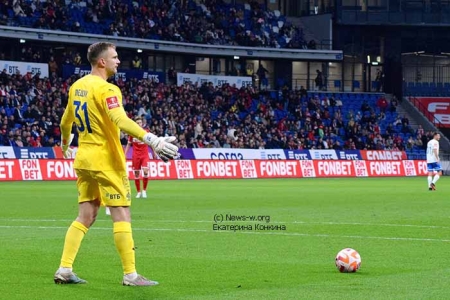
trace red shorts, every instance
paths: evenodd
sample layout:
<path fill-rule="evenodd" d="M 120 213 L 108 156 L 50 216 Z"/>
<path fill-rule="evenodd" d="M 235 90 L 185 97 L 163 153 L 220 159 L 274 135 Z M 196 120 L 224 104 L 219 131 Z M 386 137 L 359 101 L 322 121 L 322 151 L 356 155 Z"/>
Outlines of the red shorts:
<path fill-rule="evenodd" d="M 137 157 L 133 157 L 132 160 L 132 166 L 133 170 L 141 170 L 141 168 L 148 168 L 149 160 L 148 154 L 147 156 Z"/>

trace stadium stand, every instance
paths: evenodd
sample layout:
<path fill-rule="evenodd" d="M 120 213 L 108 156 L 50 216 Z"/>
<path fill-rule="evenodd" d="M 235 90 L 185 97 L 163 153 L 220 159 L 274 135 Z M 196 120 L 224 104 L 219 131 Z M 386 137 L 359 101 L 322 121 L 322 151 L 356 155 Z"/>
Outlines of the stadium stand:
<path fill-rule="evenodd" d="M 46 2 L 34 1 L 17 1 L 1 2 L 0 19 L 7 25 L 44 29 L 68 31 L 159 40 L 220 45 L 236 45 L 254 47 L 293 48 L 307 48 L 307 44 L 303 39 L 303 34 L 302 30 L 290 22 L 278 10 L 272 11 L 267 9 L 264 5 L 253 2 L 249 4 L 227 4 L 220 0 L 207 0 L 201 5 L 192 0 L 184 1 L 182 5 L 179 1 L 133 1 L 129 0 L 123 1 L 116 0 L 95 2 L 72 0 L 67 6 L 64 1 L 50 1 Z"/>
<path fill-rule="evenodd" d="M 132 80 L 120 85 L 124 96 L 125 108 L 130 117 L 137 115 L 144 116 L 149 129 L 160 135 L 169 134 L 177 135 L 180 147 L 190 148 L 199 147 L 266 148 L 302 149 L 320 148 L 346 149 L 382 149 L 405 150 L 411 159 L 425 159 L 424 147 L 431 133 L 412 130 L 407 119 L 396 113 L 396 100 L 388 102 L 381 93 L 338 93 L 291 90 L 267 91 L 250 88 L 237 89 L 231 86 L 214 87 L 207 85 L 199 87 L 156 84 L 148 80 Z M 262 4 L 255 3 L 230 5 L 220 0 L 206 0 L 199 4 L 192 0 L 182 1 L 154 0 L 70 1 L 42 1 L 0 1 L 0 23 L 4 25 L 160 40 L 221 45 L 235 45 L 256 47 L 293 48 L 306 48 L 302 30 L 293 25 L 278 11 L 271 11 Z M 76 53 L 65 53 L 54 62 L 51 51 L 43 53 L 24 47 L 21 52 L 25 61 L 45 62 L 49 63 L 51 74 L 50 78 L 0 74 L 0 120 L 1 124 L 0 145 L 37 147 L 58 145 L 60 137 L 59 122 L 66 102 L 67 91 L 75 77 L 61 79 L 60 64 L 76 64 Z M 450 86 L 421 83 L 405 83 L 403 88 L 417 95 L 440 95 L 450 90 Z"/>
<path fill-rule="evenodd" d="M 423 150 L 430 132 L 414 132 L 409 125 L 409 121 L 396 113 L 396 100 L 387 103 L 383 94 L 310 92 L 305 95 L 300 90 L 260 91 L 250 87 L 239 89 L 227 85 L 216 87 L 206 84 L 200 87 L 157 84 L 149 80 L 139 80 L 133 79 L 125 83 L 122 87 L 125 109 L 130 117 L 136 115 L 143 116 L 149 129 L 157 135 L 177 135 L 180 148 L 215 147 L 248 148 L 317 149 L 382 149 L 405 150 L 411 159 L 421 159 L 426 154 Z M 61 82 L 59 78 L 43 79 L 17 75 L 13 76 L 2 74 L 0 78 L 0 119 L 2 125 L 0 139 L 0 144 L 8 146 L 28 146 L 33 147 L 58 145 L 60 134 L 58 125 L 67 99 L 67 91 L 71 84 L 77 77 L 73 76 Z M 122 142 L 126 142 L 125 135 Z"/>
<path fill-rule="evenodd" d="M 446 82 L 442 83 L 443 82 L 434 83 L 436 82 L 404 82 L 403 85 L 404 94 L 408 96 L 430 96 L 435 97 L 450 96 L 450 83 Z"/>

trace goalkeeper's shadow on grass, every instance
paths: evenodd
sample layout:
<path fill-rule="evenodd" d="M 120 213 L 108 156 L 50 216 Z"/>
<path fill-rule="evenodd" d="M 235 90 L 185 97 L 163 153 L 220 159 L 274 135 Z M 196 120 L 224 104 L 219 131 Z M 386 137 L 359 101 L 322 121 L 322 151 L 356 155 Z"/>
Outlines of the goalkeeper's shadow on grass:
<path fill-rule="evenodd" d="M 74 293 L 74 295 L 68 294 L 67 299 L 80 298 L 74 297 L 88 293 L 94 297 L 93 295 L 102 295 L 102 299 L 122 299 L 145 300 L 157 298 L 163 296 L 164 290 L 159 290 L 162 288 L 158 286 L 150 287 L 137 287 L 123 286 L 120 281 L 114 280 L 110 280 L 106 282 L 102 281 L 89 282 L 86 284 L 56 284 L 50 283 L 57 288 L 65 288 L 67 292 Z"/>

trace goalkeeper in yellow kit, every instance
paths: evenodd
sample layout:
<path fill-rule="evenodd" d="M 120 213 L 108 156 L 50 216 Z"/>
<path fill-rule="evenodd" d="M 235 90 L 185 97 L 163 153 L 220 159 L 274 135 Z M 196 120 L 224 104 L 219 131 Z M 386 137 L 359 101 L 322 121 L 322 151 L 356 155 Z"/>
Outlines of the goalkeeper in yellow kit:
<path fill-rule="evenodd" d="M 110 209 L 113 226 L 114 241 L 122 262 L 123 270 L 123 284 L 133 286 L 146 286 L 159 284 L 158 282 L 147 279 L 136 272 L 135 263 L 134 243 L 132 235 L 130 211 L 131 199 L 130 185 L 127 175 L 124 153 L 120 141 L 120 130 L 141 140 L 153 148 L 154 152 L 165 161 L 175 158 L 178 154 L 178 148 L 172 144 L 174 137 L 159 137 L 147 132 L 126 116 L 122 103 L 121 89 L 105 80 L 115 74 L 120 63 L 115 45 L 111 43 L 102 42 L 93 44 L 88 48 L 87 57 L 92 67 L 91 73 L 76 81 L 70 88 L 68 104 L 61 121 L 62 143 L 63 155 L 67 158 L 71 157 L 70 142 L 72 123 L 76 124 L 79 135 L 79 145 L 74 164 L 74 168 L 78 177 L 77 182 L 79 210 L 78 216 L 67 231 L 60 265 L 54 276 L 55 283 L 68 284 L 86 283 L 86 280 L 79 278 L 72 270 L 72 266 L 85 234 L 95 221 L 100 205 L 106 206 Z"/>

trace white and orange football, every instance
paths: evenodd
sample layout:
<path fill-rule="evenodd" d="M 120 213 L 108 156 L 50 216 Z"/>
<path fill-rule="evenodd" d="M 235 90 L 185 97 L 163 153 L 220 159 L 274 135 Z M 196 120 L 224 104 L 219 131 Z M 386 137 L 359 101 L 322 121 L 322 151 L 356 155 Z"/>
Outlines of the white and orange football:
<path fill-rule="evenodd" d="M 336 255 L 335 262 L 336 266 L 339 271 L 343 273 L 348 273 L 355 272 L 360 268 L 361 264 L 361 258 L 359 253 L 355 250 L 351 248 L 346 248 L 342 250 Z"/>

